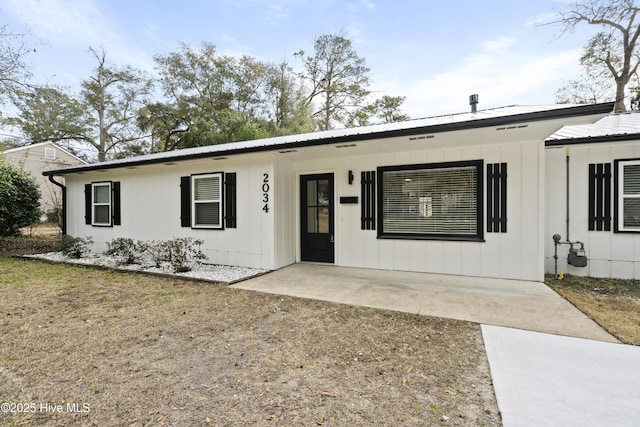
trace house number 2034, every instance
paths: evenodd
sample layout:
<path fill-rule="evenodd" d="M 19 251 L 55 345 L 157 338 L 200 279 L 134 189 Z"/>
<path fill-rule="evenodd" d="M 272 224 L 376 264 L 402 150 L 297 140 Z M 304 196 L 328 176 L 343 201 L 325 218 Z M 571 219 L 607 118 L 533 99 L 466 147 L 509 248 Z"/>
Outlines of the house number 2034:
<path fill-rule="evenodd" d="M 270 212 L 269 211 L 269 190 L 270 192 L 269 174 L 267 173 L 263 173 L 262 188 L 262 199 L 263 205 L 262 210 L 266 213 Z"/>

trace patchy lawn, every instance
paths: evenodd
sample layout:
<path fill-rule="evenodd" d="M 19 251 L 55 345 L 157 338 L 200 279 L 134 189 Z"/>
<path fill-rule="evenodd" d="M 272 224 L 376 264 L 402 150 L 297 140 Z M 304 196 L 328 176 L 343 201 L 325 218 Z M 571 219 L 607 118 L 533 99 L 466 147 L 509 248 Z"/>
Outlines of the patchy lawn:
<path fill-rule="evenodd" d="M 124 425 L 252 425 L 263 426 L 300 425 L 501 425 L 479 327 L 473 323 L 250 292 L 207 283 L 0 257 L 0 398 L 2 405 L 0 425 Z"/>
<path fill-rule="evenodd" d="M 563 280 L 558 280 L 551 277 L 546 278 L 545 283 L 578 308 L 593 319 L 610 333 L 626 344 L 640 345 L 640 281 L 632 280 L 589 278 L 574 276 L 565 276 Z"/>

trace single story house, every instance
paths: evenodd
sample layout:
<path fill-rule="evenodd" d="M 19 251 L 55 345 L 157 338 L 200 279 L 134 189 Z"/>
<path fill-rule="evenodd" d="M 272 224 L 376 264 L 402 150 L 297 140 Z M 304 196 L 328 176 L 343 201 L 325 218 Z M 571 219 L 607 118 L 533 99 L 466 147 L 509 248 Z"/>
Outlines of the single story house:
<path fill-rule="evenodd" d="M 584 244 L 588 261 L 587 267 L 577 267 L 567 264 L 567 246 L 561 247 L 557 271 L 577 275 L 640 279 L 640 112 L 611 114 L 593 124 L 566 126 L 545 140 L 546 197 L 545 224 L 545 260 L 547 273 L 555 272 L 554 243 L 549 237 L 557 233 L 562 236 L 562 240 L 579 241 Z"/>
<path fill-rule="evenodd" d="M 86 162 L 60 146 L 52 142 L 43 142 L 10 149 L 4 151 L 0 151 L 0 156 L 12 165 L 28 172 L 35 178 L 40 190 L 41 195 L 40 200 L 40 206 L 43 213 L 62 207 L 62 191 L 58 186 L 51 183 L 47 178 L 42 175 L 44 171 L 71 166 L 86 165 Z"/>
<path fill-rule="evenodd" d="M 549 178 L 549 167 L 565 169 L 554 153 L 562 153 L 549 138 L 563 127 L 595 123 L 612 111 L 613 103 L 588 105 L 514 106 L 386 124 L 264 139 L 173 151 L 43 172 L 52 182 L 65 177 L 66 232 L 74 237 L 92 236 L 96 252 L 106 248 L 106 243 L 119 236 L 143 240 L 163 240 L 179 237 L 192 237 L 204 240 L 202 248 L 211 263 L 274 269 L 302 261 L 327 263 L 343 266 L 541 281 L 549 267 L 549 249 L 553 253 L 552 234 L 565 232 L 561 218 L 566 209 L 557 200 L 566 186 Z M 567 259 L 567 246 L 561 246 L 563 258 Z M 586 206 L 573 209 L 575 215 Z"/>

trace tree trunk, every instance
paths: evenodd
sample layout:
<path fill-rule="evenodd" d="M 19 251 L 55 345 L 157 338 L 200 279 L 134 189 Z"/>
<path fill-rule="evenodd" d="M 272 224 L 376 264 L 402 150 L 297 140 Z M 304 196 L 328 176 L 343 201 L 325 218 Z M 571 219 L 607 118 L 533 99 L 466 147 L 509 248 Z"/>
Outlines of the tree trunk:
<path fill-rule="evenodd" d="M 626 112 L 625 99 L 625 89 L 626 83 L 621 80 L 616 80 L 616 97 L 614 107 L 614 112 L 618 113 L 619 112 Z"/>

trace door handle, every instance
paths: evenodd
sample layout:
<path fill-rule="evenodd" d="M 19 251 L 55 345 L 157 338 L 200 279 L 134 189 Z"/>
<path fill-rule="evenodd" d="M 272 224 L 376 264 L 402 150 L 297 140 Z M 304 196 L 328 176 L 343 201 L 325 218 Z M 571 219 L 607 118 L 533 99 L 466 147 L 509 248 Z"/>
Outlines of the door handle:
<path fill-rule="evenodd" d="M 330 239 L 330 243 L 334 243 L 335 242 L 334 235 L 331 235 Z"/>

